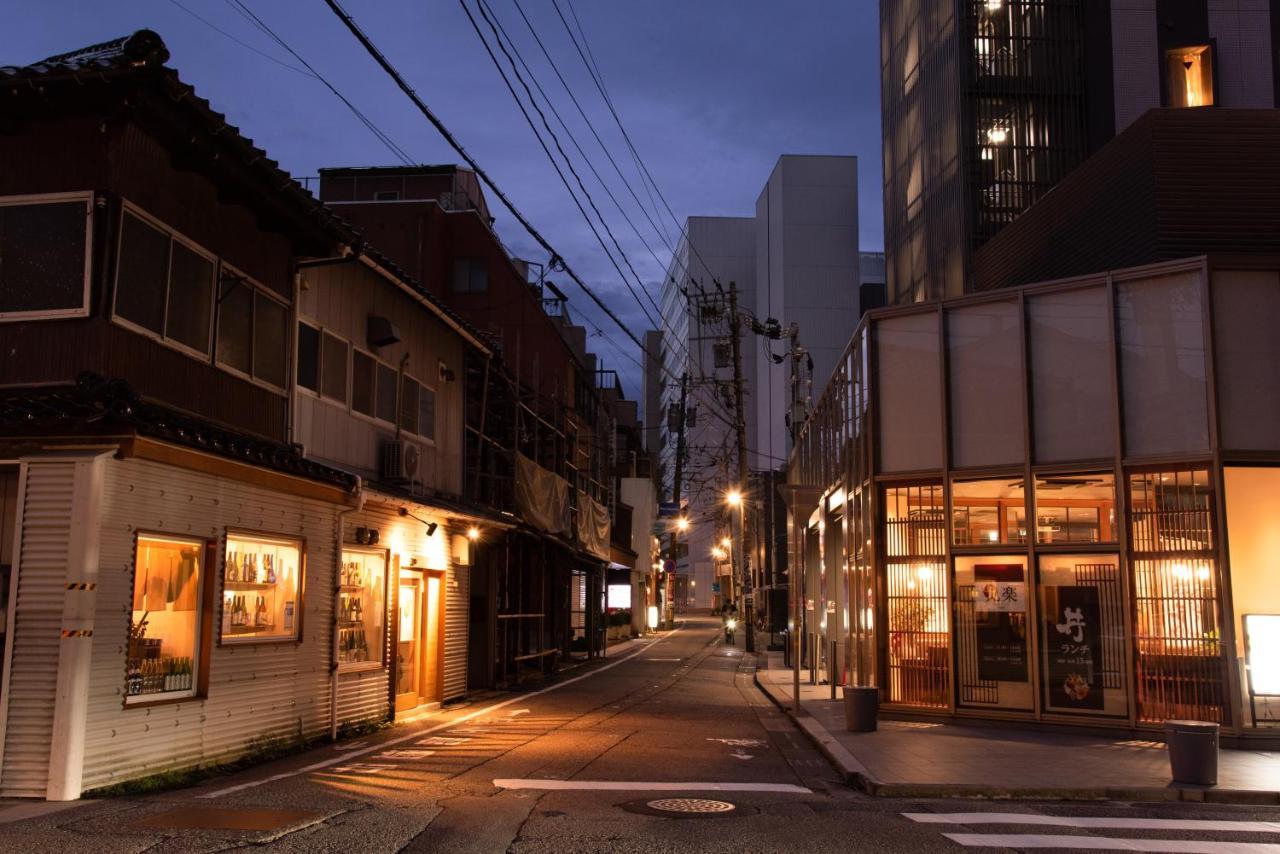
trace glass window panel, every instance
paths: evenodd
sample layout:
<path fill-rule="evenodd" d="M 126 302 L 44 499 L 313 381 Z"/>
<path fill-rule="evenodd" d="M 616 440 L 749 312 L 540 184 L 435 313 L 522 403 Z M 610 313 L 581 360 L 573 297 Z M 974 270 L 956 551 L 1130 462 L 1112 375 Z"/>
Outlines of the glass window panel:
<path fill-rule="evenodd" d="M 395 369 L 382 363 L 376 363 L 376 406 L 375 417 L 394 424 L 396 420 L 397 410 L 397 373 Z"/>
<path fill-rule="evenodd" d="M 1120 343 L 1126 454 L 1143 455 L 1201 451 L 1208 448 L 1208 429 L 1202 291 L 1200 274 L 1191 272 L 1149 280 L 1117 283 L 1116 294 Z"/>
<path fill-rule="evenodd" d="M 1034 704 L 1029 661 L 1028 623 L 1029 613 L 1026 557 L 985 556 L 955 557 L 955 593 L 958 703 L 971 707 L 1031 710 Z"/>
<path fill-rule="evenodd" d="M 261 293 L 256 293 L 255 298 L 254 339 L 254 376 L 282 388 L 285 384 L 287 365 L 287 341 L 288 325 L 287 308 Z"/>
<path fill-rule="evenodd" d="M 315 392 L 319 392 L 320 340 L 320 331 L 306 324 L 299 324 L 298 329 L 297 352 L 297 379 L 298 385 Z"/>
<path fill-rule="evenodd" d="M 418 433 L 419 407 L 419 394 L 420 384 L 406 376 L 403 378 L 400 405 L 400 426 L 403 430 L 413 433 Z"/>
<path fill-rule="evenodd" d="M 296 639 L 299 635 L 302 608 L 298 593 L 301 588 L 302 553 L 300 541 L 228 533 L 224 567 L 221 636 L 223 643 L 250 640 L 273 640 Z"/>
<path fill-rule="evenodd" d="M 1280 280 L 1280 273 L 1258 271 L 1214 271 L 1213 280 L 1214 331 L 1217 385 L 1223 447 L 1235 450 L 1280 450 L 1280 394 L 1276 394 L 1276 369 L 1280 362 Z"/>
<path fill-rule="evenodd" d="M 1002 543 L 1024 543 L 1027 536 L 1025 491 L 1023 478 L 1014 476 L 1008 478 L 952 482 L 952 542 L 956 545 L 992 545 Z"/>
<path fill-rule="evenodd" d="M 385 551 L 343 550 L 338 602 L 339 614 L 339 632 L 338 659 L 340 667 L 350 670 L 353 666 L 373 664 L 386 665 L 386 593 L 387 561 Z"/>
<path fill-rule="evenodd" d="M 78 309 L 84 307 L 88 215 L 84 201 L 35 204 L 0 205 L 0 313 Z"/>
<path fill-rule="evenodd" d="M 879 404 L 879 437 L 881 470 L 887 472 L 938 469 L 942 464 L 941 402 L 938 317 L 936 313 L 925 312 L 878 320 L 875 325 Z"/>
<path fill-rule="evenodd" d="M 1213 51 L 1209 45 L 1176 47 L 1165 51 L 1166 80 L 1168 95 L 1168 106 L 1181 108 L 1213 106 L 1214 102 Z"/>
<path fill-rule="evenodd" d="M 158 334 L 164 333 L 165 299 L 168 280 L 170 240 L 167 234 L 154 228 L 132 214 L 126 213 L 123 217 L 116 286 L 115 314 Z"/>
<path fill-rule="evenodd" d="M 1227 538 L 1236 626 L 1235 660 L 1241 674 L 1245 725 L 1264 727 L 1280 726 L 1280 650 L 1280 637 L 1272 630 L 1280 616 L 1280 584 L 1276 584 L 1275 563 L 1280 547 L 1280 467 L 1229 467 L 1224 470 Z M 1245 615 L 1254 615 L 1247 625 Z"/>
<path fill-rule="evenodd" d="M 371 418 L 374 414 L 375 362 L 372 357 L 356 349 L 352 356 L 352 409 Z"/>
<path fill-rule="evenodd" d="M 135 556 L 133 590 L 125 679 L 126 703 L 195 695 L 198 686 L 197 672 L 200 656 L 199 636 L 204 542 L 197 540 L 186 540 L 139 534 Z"/>
<path fill-rule="evenodd" d="M 172 243 L 166 327 L 166 337 L 205 354 L 209 354 L 213 295 L 216 264 L 175 239 Z"/>
<path fill-rule="evenodd" d="M 323 396 L 345 404 L 347 400 L 347 377 L 349 344 L 326 332 L 322 335 L 322 349 L 321 392 Z"/>
<path fill-rule="evenodd" d="M 888 664 L 887 701 L 907 705 L 941 708 L 949 704 L 950 632 L 945 555 L 945 513 L 941 483 L 884 489 Z"/>
<path fill-rule="evenodd" d="M 436 415 L 435 398 L 435 391 L 422 385 L 419 400 L 418 431 L 420 436 L 434 440 L 435 436 L 435 419 Z"/>
<path fill-rule="evenodd" d="M 1110 326 L 1105 289 L 1099 287 L 1031 296 L 1027 298 L 1028 347 L 1030 356 L 1033 439 L 1035 459 L 1042 462 L 1113 458 L 1115 429 L 1113 400 Z"/>
<path fill-rule="evenodd" d="M 1113 473 L 1039 475 L 1036 479 L 1036 542 L 1043 544 L 1063 544 L 1115 542 L 1117 538 L 1115 511 L 1115 486 Z"/>
<path fill-rule="evenodd" d="M 217 357 L 219 362 L 247 374 L 252 370 L 253 290 L 242 280 L 228 276 L 222 278 L 219 284 L 220 299 L 218 309 Z"/>
<path fill-rule="evenodd" d="M 947 310 L 947 330 L 953 466 L 999 465 L 1020 462 L 1024 456 L 1024 422 L 1021 333 L 1016 302 L 997 302 Z"/>
<path fill-rule="evenodd" d="M 1111 554 L 1047 555 L 1039 557 L 1040 661 L 1044 711 L 1052 713 L 1122 716 L 1128 714 L 1127 670 L 1124 645 L 1126 621 L 1118 555 Z"/>

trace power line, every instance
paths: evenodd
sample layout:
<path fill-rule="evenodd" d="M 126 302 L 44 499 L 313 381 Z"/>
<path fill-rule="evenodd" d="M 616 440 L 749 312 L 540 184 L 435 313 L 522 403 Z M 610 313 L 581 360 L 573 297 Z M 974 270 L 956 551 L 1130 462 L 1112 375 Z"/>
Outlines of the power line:
<path fill-rule="evenodd" d="M 176 0 L 168 0 L 171 4 L 203 24 L 244 48 L 282 67 L 300 74 L 314 78 L 316 75 L 302 68 L 292 65 L 253 46 L 230 33 Z"/>

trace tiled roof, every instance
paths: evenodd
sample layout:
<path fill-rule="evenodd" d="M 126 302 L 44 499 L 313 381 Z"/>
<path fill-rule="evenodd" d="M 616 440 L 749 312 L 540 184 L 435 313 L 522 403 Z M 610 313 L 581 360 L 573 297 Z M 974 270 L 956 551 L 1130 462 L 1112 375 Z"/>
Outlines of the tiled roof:
<path fill-rule="evenodd" d="M 150 85 L 160 90 L 180 120 L 193 123 L 233 156 L 234 160 L 257 177 L 264 201 L 283 202 L 297 221 L 326 235 L 329 239 L 348 245 L 400 280 L 478 342 L 483 340 L 479 331 L 377 249 L 367 244 L 361 232 L 317 199 L 243 133 L 178 77 L 177 71 L 164 66 L 171 55 L 158 33 L 145 29 L 120 38 L 54 56 L 23 66 L 0 66 L 0 115 L 4 112 L 9 98 L 31 97 L 52 98 L 64 91 L 69 97 L 83 98 L 92 84 Z"/>
<path fill-rule="evenodd" d="M 124 430 L 258 466 L 330 483 L 351 491 L 357 482 L 354 475 L 306 459 L 299 448 L 255 437 L 219 426 L 176 409 L 143 399 L 124 381 L 83 372 L 74 386 L 46 386 L 22 389 L 6 389 L 0 393 L 0 434 L 11 436 L 45 435 L 52 431 L 70 431 L 91 435 Z"/>

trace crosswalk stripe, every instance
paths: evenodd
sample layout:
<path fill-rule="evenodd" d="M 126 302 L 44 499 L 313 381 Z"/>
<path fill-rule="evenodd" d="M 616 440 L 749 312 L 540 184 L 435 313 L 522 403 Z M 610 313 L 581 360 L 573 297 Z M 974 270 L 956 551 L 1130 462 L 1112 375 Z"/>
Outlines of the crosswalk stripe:
<path fill-rule="evenodd" d="M 1019 813 L 973 812 L 969 813 L 903 813 L 904 817 L 920 823 L 955 824 L 969 825 L 982 824 L 1036 825 L 1082 828 L 1144 830 L 1251 832 L 1280 833 L 1280 822 L 1182 819 L 1164 819 L 1137 817 L 1074 817 Z"/>
<path fill-rule="evenodd" d="M 1133 839 L 1068 835 L 944 833 L 947 838 L 963 846 L 996 848 L 1112 850 L 1146 852 L 1163 852 L 1167 854 L 1280 854 L 1280 844 L 1200 840 Z"/>

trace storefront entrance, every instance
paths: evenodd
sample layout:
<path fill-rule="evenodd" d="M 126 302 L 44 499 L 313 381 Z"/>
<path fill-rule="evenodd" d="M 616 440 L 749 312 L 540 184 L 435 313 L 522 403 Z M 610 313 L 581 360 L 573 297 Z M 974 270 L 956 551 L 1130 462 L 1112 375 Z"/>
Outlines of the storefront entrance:
<path fill-rule="evenodd" d="M 443 574 L 403 568 L 399 571 L 395 708 L 397 713 L 442 701 L 443 633 L 444 628 L 443 607 Z"/>

